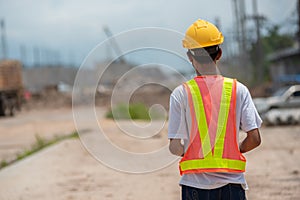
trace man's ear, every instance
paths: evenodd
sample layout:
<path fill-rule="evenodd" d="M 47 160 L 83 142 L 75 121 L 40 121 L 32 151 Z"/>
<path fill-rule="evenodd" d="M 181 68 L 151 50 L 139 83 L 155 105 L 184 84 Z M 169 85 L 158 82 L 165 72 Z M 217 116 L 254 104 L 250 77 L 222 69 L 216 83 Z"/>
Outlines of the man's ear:
<path fill-rule="evenodd" d="M 189 50 L 187 53 L 187 57 L 188 56 L 190 62 L 193 62 L 193 58 L 191 53 L 190 52 Z"/>
<path fill-rule="evenodd" d="M 222 54 L 222 50 L 223 49 L 219 48 L 219 51 L 216 57 L 216 60 L 219 60 L 221 58 Z"/>

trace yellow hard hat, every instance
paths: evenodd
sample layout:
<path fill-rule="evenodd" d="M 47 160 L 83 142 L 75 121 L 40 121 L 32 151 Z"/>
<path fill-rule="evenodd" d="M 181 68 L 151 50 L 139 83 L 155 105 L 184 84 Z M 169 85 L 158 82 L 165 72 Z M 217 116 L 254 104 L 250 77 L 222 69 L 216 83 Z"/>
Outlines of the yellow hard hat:
<path fill-rule="evenodd" d="M 184 48 L 191 49 L 207 47 L 221 44 L 224 40 L 224 38 L 222 34 L 215 25 L 207 21 L 199 19 L 195 22 L 188 28 L 186 32 L 185 37 L 182 42 Z"/>

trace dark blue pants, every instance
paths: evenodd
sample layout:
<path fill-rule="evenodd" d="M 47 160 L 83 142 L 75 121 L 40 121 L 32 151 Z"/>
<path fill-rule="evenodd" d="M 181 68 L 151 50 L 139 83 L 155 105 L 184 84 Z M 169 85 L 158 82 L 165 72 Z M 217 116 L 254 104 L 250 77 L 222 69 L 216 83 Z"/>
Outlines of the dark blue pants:
<path fill-rule="evenodd" d="M 222 187 L 214 189 L 208 190 L 196 188 L 191 187 L 182 185 L 182 200 L 246 200 L 245 191 L 240 184 L 229 184 Z"/>

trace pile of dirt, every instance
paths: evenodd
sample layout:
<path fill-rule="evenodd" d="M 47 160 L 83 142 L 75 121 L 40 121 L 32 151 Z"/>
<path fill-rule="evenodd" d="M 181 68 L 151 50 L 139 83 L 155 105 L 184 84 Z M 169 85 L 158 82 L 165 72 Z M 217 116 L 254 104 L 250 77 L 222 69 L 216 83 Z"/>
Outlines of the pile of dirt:
<path fill-rule="evenodd" d="M 116 80 L 114 80 L 114 76 L 107 72 L 103 77 L 107 78 L 104 80 L 100 80 L 95 98 L 95 105 L 98 106 L 110 107 L 112 102 L 112 93 L 117 94 L 117 102 L 113 103 L 123 103 L 128 104 L 123 100 L 128 100 L 129 96 L 129 103 L 142 103 L 149 107 L 155 104 L 161 105 L 168 111 L 169 99 L 171 93 L 174 88 L 184 82 L 184 77 L 164 71 L 157 66 L 150 66 L 152 67 L 135 68 L 126 74 L 120 77 Z M 70 88 L 64 92 L 59 89 L 57 85 L 51 85 L 38 92 L 33 93 L 30 99 L 26 101 L 24 108 L 29 109 L 57 108 L 64 107 L 72 107 L 72 88 Z M 80 98 L 76 103 L 84 105 L 87 98 L 94 98 L 94 88 L 88 83 L 81 88 L 77 88 Z"/>
<path fill-rule="evenodd" d="M 151 107 L 152 105 L 157 104 L 162 105 L 167 111 L 169 108 L 169 98 L 172 91 L 164 87 L 153 84 L 149 84 L 142 87 L 133 92 L 130 96 L 129 99 L 129 103 L 124 100 L 128 98 L 128 93 L 121 93 L 115 95 L 113 103 L 117 104 L 126 104 L 141 103 L 147 106 L 147 107 Z M 98 93 L 96 96 L 95 102 L 96 106 L 106 107 L 110 107 L 112 103 L 112 94 L 111 92 L 109 93 Z"/>
<path fill-rule="evenodd" d="M 23 107 L 26 110 L 44 109 L 47 108 L 61 108 L 66 107 L 71 108 L 72 106 L 72 94 L 70 93 L 59 92 L 56 86 L 49 86 L 40 92 L 34 93 L 31 94 L 30 98 L 25 101 Z"/>
<path fill-rule="evenodd" d="M 109 88 L 104 85 L 99 84 L 97 97 L 96 100 L 96 105 L 110 106 L 113 100 L 113 104 L 141 103 L 149 107 L 155 104 L 161 105 L 168 110 L 169 104 L 169 98 L 171 93 L 174 88 L 180 84 L 185 81 L 183 76 L 178 76 L 177 74 L 173 74 L 167 71 L 164 71 L 157 66 L 147 66 L 149 67 L 136 68 L 123 76 Z M 111 98 L 113 93 L 113 99 Z"/>

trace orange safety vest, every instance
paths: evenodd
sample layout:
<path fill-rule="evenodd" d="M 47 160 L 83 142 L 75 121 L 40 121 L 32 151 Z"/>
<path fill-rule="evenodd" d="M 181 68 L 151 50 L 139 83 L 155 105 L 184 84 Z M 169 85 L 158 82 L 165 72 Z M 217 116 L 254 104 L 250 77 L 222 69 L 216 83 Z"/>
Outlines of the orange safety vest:
<path fill-rule="evenodd" d="M 216 76 L 213 85 L 207 85 L 205 76 L 199 76 L 183 84 L 188 96 L 191 118 L 190 143 L 184 155 L 179 164 L 180 174 L 211 172 L 245 172 L 246 159 L 239 151 L 237 139 L 236 120 L 236 80 L 220 76 Z"/>

